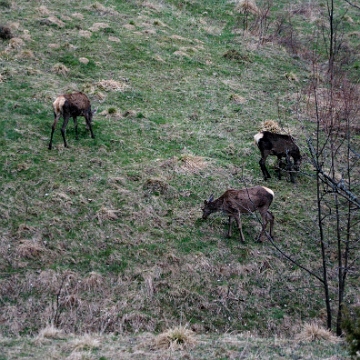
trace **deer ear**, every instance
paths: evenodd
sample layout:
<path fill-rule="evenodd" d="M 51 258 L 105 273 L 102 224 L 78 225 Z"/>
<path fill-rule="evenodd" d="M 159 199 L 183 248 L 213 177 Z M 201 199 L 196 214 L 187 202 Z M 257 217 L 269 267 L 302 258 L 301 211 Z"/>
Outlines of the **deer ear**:
<path fill-rule="evenodd" d="M 212 193 L 209 198 L 208 202 L 212 202 L 214 198 L 214 196 Z"/>

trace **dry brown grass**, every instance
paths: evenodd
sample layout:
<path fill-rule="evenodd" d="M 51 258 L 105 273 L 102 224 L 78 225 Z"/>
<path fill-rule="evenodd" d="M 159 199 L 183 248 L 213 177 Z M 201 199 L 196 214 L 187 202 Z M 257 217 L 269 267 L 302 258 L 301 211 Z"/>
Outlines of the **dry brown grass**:
<path fill-rule="evenodd" d="M 55 64 L 52 68 L 51 71 L 56 74 L 65 76 L 66 75 L 70 72 L 70 69 L 65 66 L 64 64 L 58 63 L 59 64 Z"/>
<path fill-rule="evenodd" d="M 20 38 L 15 37 L 10 39 L 7 49 L 19 49 L 25 45 L 24 40 Z"/>
<path fill-rule="evenodd" d="M 178 167 L 180 171 L 188 173 L 193 173 L 191 174 L 197 173 L 205 168 L 206 168 L 207 164 L 203 157 L 196 156 L 189 154 L 184 154 L 178 158 Z"/>
<path fill-rule="evenodd" d="M 94 349 L 99 348 L 101 343 L 99 338 L 94 336 L 95 335 L 88 334 L 84 334 L 84 335 L 75 339 L 71 342 L 71 346 L 73 349 L 73 351 L 86 350 L 90 350 Z"/>
<path fill-rule="evenodd" d="M 235 7 L 235 11 L 241 13 L 252 13 L 250 14 L 258 15 L 259 14 L 259 10 L 254 0 L 240 0 L 236 5 Z"/>
<path fill-rule="evenodd" d="M 131 87 L 127 84 L 127 83 L 111 79 L 109 80 L 102 80 L 97 83 L 98 88 L 105 91 L 116 91 L 121 92 L 125 91 Z"/>
<path fill-rule="evenodd" d="M 231 94 L 230 96 L 230 100 L 235 103 L 238 104 L 243 104 L 247 101 L 246 100 L 243 96 L 236 94 Z"/>
<path fill-rule="evenodd" d="M 17 251 L 20 257 L 27 259 L 33 259 L 41 257 L 41 256 L 46 250 L 39 241 L 35 240 L 31 240 L 23 239 L 24 240 L 20 240 L 20 244 L 17 249 Z"/>
<path fill-rule="evenodd" d="M 303 328 L 301 332 L 295 336 L 295 339 L 300 342 L 311 342 L 315 341 L 322 340 L 332 343 L 336 343 L 340 341 L 339 337 L 336 336 L 332 334 L 332 332 L 326 329 L 315 323 L 306 323 Z"/>
<path fill-rule="evenodd" d="M 117 220 L 119 217 L 120 212 L 121 214 L 121 210 L 114 210 L 103 206 L 97 213 L 97 217 L 99 221 L 104 220 Z"/>
<path fill-rule="evenodd" d="M 83 30 L 79 30 L 79 36 L 82 37 L 87 38 L 91 38 L 92 33 L 91 31 Z"/>
<path fill-rule="evenodd" d="M 156 349 L 166 349 L 179 350 L 188 349 L 194 346 L 196 343 L 194 332 L 190 330 L 186 327 L 180 325 L 180 326 L 170 329 L 169 329 L 164 332 L 160 334 L 154 339 L 153 348 Z"/>
<path fill-rule="evenodd" d="M 99 23 L 95 23 L 88 29 L 94 32 L 96 32 L 102 29 L 104 29 L 109 28 L 109 24 L 105 23 L 101 23 L 103 22 Z"/>
<path fill-rule="evenodd" d="M 65 23 L 61 20 L 55 16 L 49 16 L 47 19 L 48 22 L 52 24 L 56 24 L 58 27 L 63 28 L 65 25 Z"/>
<path fill-rule="evenodd" d="M 279 124 L 276 121 L 272 120 L 266 120 L 262 122 L 259 128 L 259 131 L 267 131 L 275 133 L 281 133 L 281 128 Z"/>
<path fill-rule="evenodd" d="M 56 328 L 53 324 L 51 324 L 40 330 L 39 334 L 34 338 L 35 343 L 41 343 L 47 340 L 52 339 L 62 339 L 66 338 L 66 334 L 60 329 Z"/>

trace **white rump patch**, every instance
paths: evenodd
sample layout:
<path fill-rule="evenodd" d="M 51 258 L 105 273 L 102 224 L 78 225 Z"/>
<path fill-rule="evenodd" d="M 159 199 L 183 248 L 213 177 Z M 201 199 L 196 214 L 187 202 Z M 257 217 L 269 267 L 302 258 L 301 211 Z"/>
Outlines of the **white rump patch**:
<path fill-rule="evenodd" d="M 262 137 L 263 139 L 263 134 L 264 133 L 260 132 L 255 135 L 254 136 L 255 143 L 258 144 L 259 141 Z"/>
<path fill-rule="evenodd" d="M 64 96 L 63 97 L 62 95 L 57 97 L 53 104 L 53 108 L 55 113 L 58 114 L 62 113 L 62 109 L 64 104 L 66 100 Z"/>
<path fill-rule="evenodd" d="M 274 193 L 271 189 L 264 186 L 262 186 L 264 189 L 274 197 Z"/>

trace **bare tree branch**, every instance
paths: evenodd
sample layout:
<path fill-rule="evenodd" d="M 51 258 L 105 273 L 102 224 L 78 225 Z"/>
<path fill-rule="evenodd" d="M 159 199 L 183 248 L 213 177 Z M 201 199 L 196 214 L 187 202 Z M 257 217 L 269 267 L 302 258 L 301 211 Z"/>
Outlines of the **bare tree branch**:
<path fill-rule="evenodd" d="M 360 6 L 357 5 L 352 3 L 353 2 L 351 2 L 347 0 L 344 1 L 349 4 L 351 6 L 359 10 L 360 10 Z"/>

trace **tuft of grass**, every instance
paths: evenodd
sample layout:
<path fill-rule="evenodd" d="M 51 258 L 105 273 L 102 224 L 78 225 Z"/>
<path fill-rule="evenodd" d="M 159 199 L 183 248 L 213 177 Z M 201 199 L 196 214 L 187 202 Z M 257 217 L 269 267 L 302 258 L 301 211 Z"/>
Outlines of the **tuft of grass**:
<path fill-rule="evenodd" d="M 174 328 L 167 330 L 157 336 L 154 340 L 153 349 L 166 349 L 179 350 L 188 349 L 196 345 L 196 340 L 193 331 L 189 329 L 185 326 L 179 326 Z"/>
<path fill-rule="evenodd" d="M 303 328 L 300 333 L 296 335 L 295 339 L 298 341 L 305 342 L 310 342 L 322 340 L 331 343 L 337 343 L 341 341 L 341 339 L 333 334 L 330 330 L 326 329 L 318 324 L 317 324 L 313 322 L 311 323 L 305 323 Z"/>

